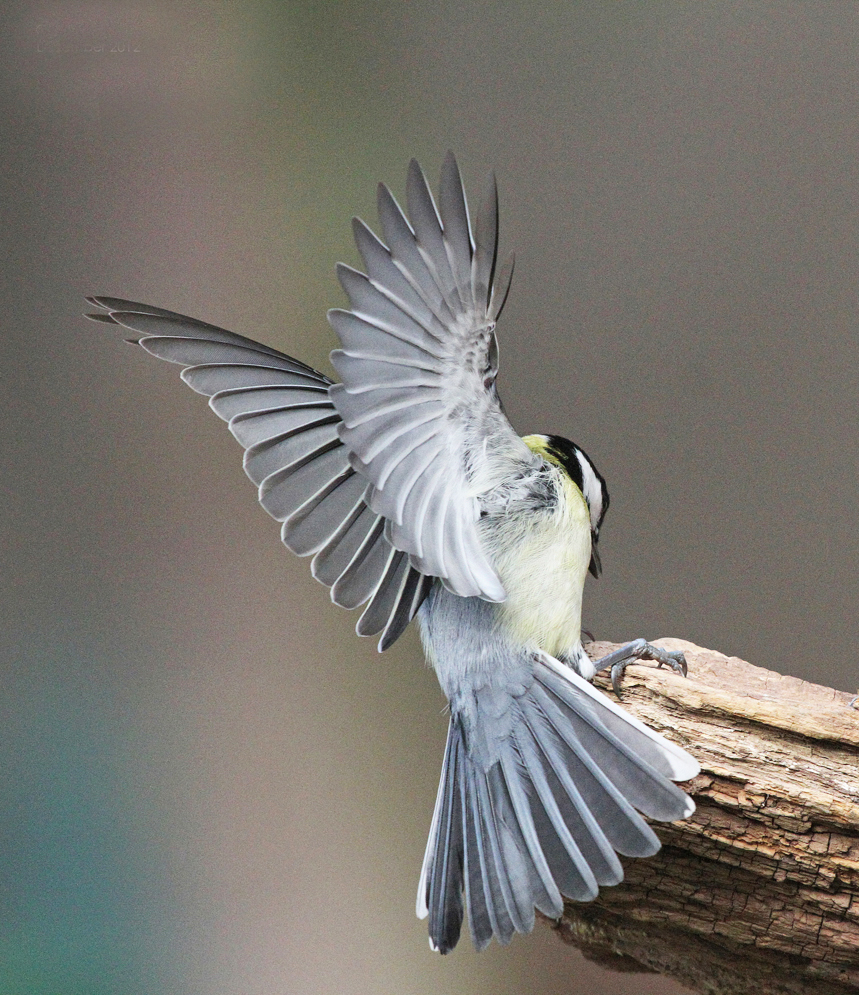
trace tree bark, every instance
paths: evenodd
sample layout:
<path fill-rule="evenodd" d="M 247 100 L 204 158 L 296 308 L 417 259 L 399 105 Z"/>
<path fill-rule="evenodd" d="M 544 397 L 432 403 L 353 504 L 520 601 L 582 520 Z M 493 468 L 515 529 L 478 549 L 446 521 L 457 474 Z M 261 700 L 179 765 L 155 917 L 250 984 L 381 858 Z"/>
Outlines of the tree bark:
<path fill-rule="evenodd" d="M 838 995 L 859 991 L 859 711 L 850 707 L 850 695 L 771 672 L 680 640 L 665 639 L 659 645 L 685 651 L 690 670 L 687 679 L 648 664 L 628 668 L 622 686 L 622 705 L 653 728 L 688 749 L 701 763 L 702 773 L 684 786 L 698 806 L 691 819 L 669 825 L 653 824 L 664 845 L 655 858 L 625 861 L 626 879 L 619 887 L 603 889 L 593 904 L 567 903 L 563 919 L 555 924 L 560 936 L 592 958 L 617 969 L 654 971 L 672 976 L 692 990 L 708 994 L 753 992 L 757 995 Z M 592 643 L 586 648 L 595 658 L 610 651 L 614 644 Z"/>

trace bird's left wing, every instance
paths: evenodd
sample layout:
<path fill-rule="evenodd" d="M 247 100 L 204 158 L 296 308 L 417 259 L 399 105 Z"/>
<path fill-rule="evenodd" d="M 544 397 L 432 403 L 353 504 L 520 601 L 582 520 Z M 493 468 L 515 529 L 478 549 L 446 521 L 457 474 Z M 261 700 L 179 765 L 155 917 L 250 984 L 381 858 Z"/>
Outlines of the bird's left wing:
<path fill-rule="evenodd" d="M 351 452 L 351 464 L 370 481 L 367 503 L 387 519 L 387 534 L 393 546 L 408 553 L 413 567 L 440 578 L 454 594 L 502 601 L 507 596 L 477 531 L 483 496 L 535 459 L 503 414 L 495 388 L 497 365 L 496 321 L 507 294 L 513 263 L 496 273 L 498 219 L 495 181 L 472 234 L 464 191 L 456 162 L 450 152 L 443 163 L 438 209 L 422 171 L 413 159 L 407 178 L 408 220 L 387 188 L 380 184 L 378 206 L 386 246 L 356 219 L 355 236 L 367 270 L 366 275 L 341 265 L 338 272 L 352 310 L 335 309 L 328 316 L 344 347 L 330 356 L 342 382 L 329 393 L 343 420 L 338 434 Z"/>
<path fill-rule="evenodd" d="M 259 502 L 282 525 L 282 541 L 297 555 L 315 554 L 312 563 L 313 576 L 331 588 L 332 601 L 350 609 L 369 601 L 356 626 L 359 635 L 380 635 L 380 651 L 392 644 L 414 617 L 433 581 L 410 566 L 407 554 L 394 548 L 385 537 L 385 520 L 363 500 L 368 482 L 349 465 L 349 451 L 337 437 L 341 419 L 328 395 L 331 380 L 314 369 L 276 350 L 224 329 L 166 310 L 116 298 L 98 296 L 87 300 L 104 311 L 87 317 L 131 330 L 137 343 L 154 356 L 183 366 L 181 377 L 194 390 L 210 398 L 210 405 L 245 449 L 244 468 L 259 489 Z"/>

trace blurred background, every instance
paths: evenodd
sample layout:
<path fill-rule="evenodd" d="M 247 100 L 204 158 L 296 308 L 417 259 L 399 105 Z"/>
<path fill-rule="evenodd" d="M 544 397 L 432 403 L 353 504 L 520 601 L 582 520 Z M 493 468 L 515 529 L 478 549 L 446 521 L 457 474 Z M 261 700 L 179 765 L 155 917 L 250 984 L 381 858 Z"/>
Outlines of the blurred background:
<path fill-rule="evenodd" d="M 348 219 L 355 213 L 375 223 L 375 183 L 383 178 L 402 196 L 408 158 L 417 156 L 434 182 L 446 149 L 457 152 L 473 205 L 493 168 L 500 184 L 503 250 L 517 251 L 517 272 L 500 328 L 502 397 L 517 430 L 561 433 L 582 445 L 607 478 L 612 500 L 601 546 L 605 574 L 586 591 L 585 624 L 600 638 L 680 636 L 764 666 L 851 691 L 857 688 L 857 321 L 859 7 L 841 2 L 486 3 L 475 0 L 191 3 L 7 3 L 0 18 L 0 224 L 2 520 L 0 535 L 0 989 L 1 995 L 402 993 L 681 993 L 671 981 L 605 972 L 562 945 L 547 927 L 476 957 L 466 939 L 448 959 L 432 956 L 412 908 L 445 739 L 444 700 L 411 632 L 383 657 L 278 541 L 278 527 L 259 507 L 227 430 L 169 368 L 80 317 L 85 293 L 113 294 L 165 306 L 261 339 L 326 370 L 333 341 L 324 310 L 343 303 L 333 263 L 357 263 Z"/>

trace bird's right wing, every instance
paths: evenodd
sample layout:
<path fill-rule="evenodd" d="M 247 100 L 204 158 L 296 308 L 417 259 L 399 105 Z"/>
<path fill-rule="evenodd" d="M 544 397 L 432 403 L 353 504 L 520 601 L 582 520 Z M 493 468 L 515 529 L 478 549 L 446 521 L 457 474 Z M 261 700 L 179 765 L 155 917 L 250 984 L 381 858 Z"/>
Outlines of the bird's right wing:
<path fill-rule="evenodd" d="M 359 635 L 380 635 L 379 650 L 385 650 L 398 638 L 416 613 L 434 580 L 411 568 L 408 555 L 393 548 L 384 536 L 385 520 L 367 506 L 364 497 L 368 482 L 349 465 L 349 453 L 337 436 L 340 418 L 329 397 L 330 379 L 307 365 L 265 345 L 229 331 L 168 310 L 121 299 L 100 296 L 87 299 L 103 311 L 88 315 L 91 319 L 130 330 L 136 336 L 130 340 L 158 358 L 183 366 L 182 379 L 195 391 L 208 397 L 211 409 L 228 423 L 231 432 L 245 449 L 244 465 L 246 473 L 257 486 L 260 504 L 282 525 L 283 544 L 299 555 L 313 555 L 313 577 L 330 587 L 333 602 L 350 609 L 368 603 L 355 628 Z"/>
<path fill-rule="evenodd" d="M 331 387 L 330 396 L 343 420 L 338 434 L 350 453 L 351 465 L 372 484 L 365 497 L 372 509 L 387 518 L 386 535 L 393 546 L 409 554 L 412 565 L 422 573 L 439 577 L 454 594 L 503 601 L 506 592 L 480 541 L 478 530 L 482 496 L 535 458 L 504 417 L 495 389 L 497 366 L 496 320 L 506 298 L 513 262 L 497 277 L 497 194 L 494 181 L 473 237 L 460 172 L 450 153 L 443 163 L 438 210 L 422 170 L 413 159 L 407 181 L 408 220 L 385 185 L 379 186 L 379 210 L 386 246 L 360 220 L 355 222 L 355 237 L 366 267 L 367 275 L 341 265 L 338 272 L 352 309 L 334 309 L 328 316 L 344 347 L 330 356 L 343 383 Z"/>

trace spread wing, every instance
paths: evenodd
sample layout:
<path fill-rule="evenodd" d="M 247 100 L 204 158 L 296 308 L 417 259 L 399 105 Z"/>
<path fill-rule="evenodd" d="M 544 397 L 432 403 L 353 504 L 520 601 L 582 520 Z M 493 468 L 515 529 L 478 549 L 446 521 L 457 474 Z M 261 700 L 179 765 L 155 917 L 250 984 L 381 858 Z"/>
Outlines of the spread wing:
<path fill-rule="evenodd" d="M 282 524 L 282 540 L 297 555 L 313 555 L 312 574 L 331 588 L 332 600 L 348 608 L 367 605 L 356 627 L 360 635 L 381 634 L 379 649 L 390 647 L 416 613 L 436 577 L 456 594 L 502 601 L 506 594 L 478 539 L 481 496 L 510 474 L 511 459 L 531 461 L 532 455 L 502 413 L 495 389 L 497 366 L 495 323 L 507 296 L 513 261 L 497 279 L 497 194 L 494 182 L 473 234 L 456 160 L 449 153 L 443 165 L 439 212 L 420 167 L 412 161 L 408 176 L 409 223 L 385 186 L 379 188 L 379 211 L 388 248 L 357 218 L 353 227 L 367 275 L 342 265 L 337 268 L 352 310 L 334 310 L 328 316 L 343 345 L 331 358 L 343 381 L 339 385 L 301 362 L 243 336 L 167 310 L 107 296 L 87 299 L 103 311 L 88 317 L 132 330 L 133 341 L 158 358 L 182 365 L 182 380 L 204 396 L 245 449 L 244 468 L 258 488 L 261 505 Z"/>
<path fill-rule="evenodd" d="M 408 221 L 386 186 L 379 186 L 379 213 L 387 247 L 356 219 L 355 237 L 367 270 L 366 275 L 342 265 L 337 269 L 352 310 L 333 309 L 328 316 L 343 345 L 330 356 L 342 382 L 328 391 L 342 421 L 337 434 L 350 452 L 350 464 L 371 484 L 364 497 L 372 510 L 386 518 L 386 535 L 393 546 L 409 554 L 411 564 L 422 573 L 437 576 L 456 594 L 501 601 L 506 592 L 478 539 L 479 499 L 511 471 L 508 457 L 529 462 L 530 454 L 502 413 L 495 389 L 497 362 L 495 323 L 509 288 L 513 260 L 496 280 L 497 234 L 497 194 L 494 183 L 472 234 L 464 191 L 456 161 L 449 153 L 443 166 L 438 209 L 420 167 L 412 160 L 407 180 Z"/>
<path fill-rule="evenodd" d="M 332 601 L 350 609 L 368 603 L 356 626 L 359 635 L 380 635 L 379 650 L 389 647 L 408 625 L 428 592 L 433 580 L 411 567 L 407 554 L 393 547 L 385 536 L 385 520 L 363 500 L 368 482 L 349 465 L 349 452 L 337 436 L 341 420 L 329 396 L 330 379 L 301 362 L 242 336 L 166 310 L 108 297 L 91 297 L 89 302 L 105 311 L 88 317 L 132 330 L 136 342 L 154 356 L 183 366 L 181 377 L 194 390 L 209 397 L 212 409 L 227 422 L 231 432 L 245 449 L 244 468 L 259 489 L 260 504 L 282 524 L 282 541 L 297 555 L 315 554 L 312 563 L 313 576 L 331 588 Z"/>

